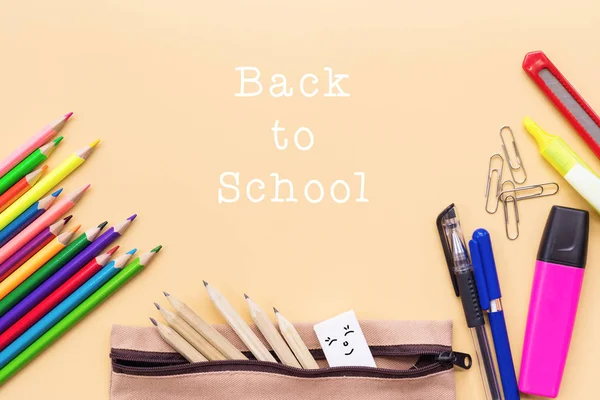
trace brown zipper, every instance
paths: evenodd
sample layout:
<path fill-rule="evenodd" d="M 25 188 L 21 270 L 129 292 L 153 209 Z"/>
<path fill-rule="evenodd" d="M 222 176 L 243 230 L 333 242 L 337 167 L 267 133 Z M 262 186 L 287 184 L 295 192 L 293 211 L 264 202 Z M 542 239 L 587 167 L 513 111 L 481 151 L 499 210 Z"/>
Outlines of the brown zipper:
<path fill-rule="evenodd" d="M 468 370 L 471 365 L 471 358 L 469 354 L 454 352 L 449 346 L 431 345 L 401 345 L 399 346 L 370 346 L 374 357 L 388 357 L 417 356 L 421 358 L 414 367 L 406 370 L 400 370 L 366 367 L 333 367 L 310 370 L 291 367 L 282 364 L 252 360 L 232 360 L 189 363 L 177 353 L 168 353 L 146 352 L 122 349 L 113 349 L 111 353 L 113 372 L 142 376 L 167 376 L 202 373 L 236 371 L 248 371 L 268 373 L 305 378 L 319 378 L 348 376 L 396 379 L 420 377 L 451 369 L 455 365 Z M 315 359 L 324 359 L 322 350 L 311 350 Z"/>

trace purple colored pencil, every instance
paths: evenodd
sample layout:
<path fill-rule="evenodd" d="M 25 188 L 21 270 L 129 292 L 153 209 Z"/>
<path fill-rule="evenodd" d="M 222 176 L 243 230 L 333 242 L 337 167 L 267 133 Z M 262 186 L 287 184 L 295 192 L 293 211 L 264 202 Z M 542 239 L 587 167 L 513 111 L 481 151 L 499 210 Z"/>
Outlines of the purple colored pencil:
<path fill-rule="evenodd" d="M 113 242 L 121 237 L 137 216 L 135 214 L 116 227 L 112 227 L 96 239 L 94 242 L 65 265 L 47 280 L 17 304 L 8 312 L 0 318 L 0 332 L 4 332 L 24 315 L 37 305 L 73 275 L 101 253 L 107 247 Z"/>
<path fill-rule="evenodd" d="M 0 264 L 0 281 L 4 280 L 9 275 L 56 237 L 73 216 L 71 215 L 62 220 L 46 228 L 4 262 L 5 263 Z"/>

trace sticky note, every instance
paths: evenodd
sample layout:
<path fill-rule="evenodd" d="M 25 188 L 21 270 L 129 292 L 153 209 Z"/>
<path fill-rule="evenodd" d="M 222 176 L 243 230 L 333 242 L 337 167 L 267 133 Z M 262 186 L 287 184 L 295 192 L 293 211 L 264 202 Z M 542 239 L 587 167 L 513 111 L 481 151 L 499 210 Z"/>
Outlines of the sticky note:
<path fill-rule="evenodd" d="M 345 366 L 359 366 L 376 367 L 375 361 L 373 357 L 355 314 L 354 311 L 349 311 L 313 326 L 330 367 Z"/>

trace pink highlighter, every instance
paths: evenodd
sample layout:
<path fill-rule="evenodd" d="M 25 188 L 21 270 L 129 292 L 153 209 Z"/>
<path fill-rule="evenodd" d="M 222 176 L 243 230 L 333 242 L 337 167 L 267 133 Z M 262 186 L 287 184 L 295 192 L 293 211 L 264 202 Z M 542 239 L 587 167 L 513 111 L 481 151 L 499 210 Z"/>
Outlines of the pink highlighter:
<path fill-rule="evenodd" d="M 557 206 L 553 206 L 547 221 L 538 253 L 529 307 L 519 380 L 519 390 L 524 393 L 553 398 L 558 396 L 576 316 L 587 256 L 589 221 L 589 215 L 587 211 Z"/>

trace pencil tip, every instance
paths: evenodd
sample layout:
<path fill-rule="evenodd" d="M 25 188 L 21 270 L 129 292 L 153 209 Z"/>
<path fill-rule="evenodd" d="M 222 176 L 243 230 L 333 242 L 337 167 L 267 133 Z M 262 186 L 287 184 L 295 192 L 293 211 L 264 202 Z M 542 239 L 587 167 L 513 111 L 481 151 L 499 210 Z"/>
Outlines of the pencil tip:
<path fill-rule="evenodd" d="M 94 148 L 102 141 L 99 139 L 96 140 L 89 145 L 89 147 Z"/>
<path fill-rule="evenodd" d="M 81 227 L 81 225 L 78 225 L 71 230 L 72 233 L 76 233 Z"/>
<path fill-rule="evenodd" d="M 209 284 L 205 281 L 203 279 L 203 283 L 205 287 L 208 287 Z"/>
<path fill-rule="evenodd" d="M 170 295 L 170 294 L 164 291 L 163 292 L 163 293 L 165 297 L 169 297 Z"/>
<path fill-rule="evenodd" d="M 273 308 L 274 311 L 277 315 L 279 312 L 274 306 Z"/>
<path fill-rule="evenodd" d="M 157 253 L 161 251 L 159 250 L 161 250 L 163 246 L 161 245 L 158 246 L 151 250 L 152 253 Z"/>
<path fill-rule="evenodd" d="M 64 117 L 64 121 L 68 121 L 71 117 L 73 114 L 73 112 L 71 112 L 67 113 Z"/>
<path fill-rule="evenodd" d="M 53 197 L 57 197 L 62 193 L 63 189 L 62 188 L 53 193 L 52 194 Z"/>
<path fill-rule="evenodd" d="M 65 138 L 62 136 L 60 136 L 54 140 L 53 143 L 55 147 Z"/>
<path fill-rule="evenodd" d="M 126 253 L 127 254 L 132 255 L 136 253 L 137 251 L 137 249 L 135 248 L 131 250 Z"/>
<path fill-rule="evenodd" d="M 136 219 L 137 215 L 138 214 L 134 214 L 128 218 L 126 218 L 130 221 L 134 221 Z"/>
<path fill-rule="evenodd" d="M 157 322 L 154 318 L 150 317 L 150 319 L 154 326 L 158 326 L 158 323 Z"/>
<path fill-rule="evenodd" d="M 245 292 L 244 295 L 245 299 L 249 299 L 249 297 Z"/>
<path fill-rule="evenodd" d="M 161 308 L 159 304 L 155 302 L 154 304 L 157 309 L 160 310 Z"/>
<path fill-rule="evenodd" d="M 62 220 L 65 222 L 63 223 L 66 224 L 72 219 L 73 215 L 70 215 L 68 216 Z"/>
<path fill-rule="evenodd" d="M 43 172 L 48 171 L 46 170 L 50 167 L 47 165 L 45 165 L 41 167 L 41 172 Z"/>
<path fill-rule="evenodd" d="M 102 230 L 104 228 L 105 228 L 108 223 L 109 222 L 106 221 L 102 222 L 102 223 L 98 225 L 98 228 Z"/>
<path fill-rule="evenodd" d="M 120 245 L 116 245 L 116 246 L 106 252 L 106 254 L 111 255 L 113 255 L 120 247 Z"/>

